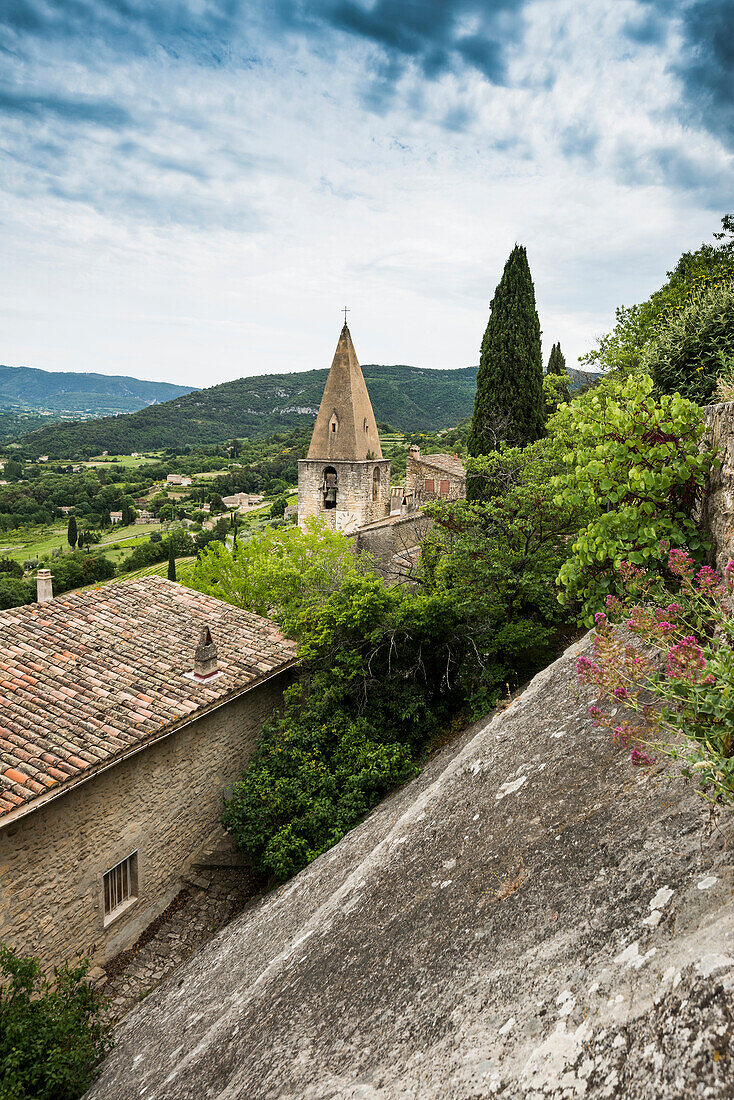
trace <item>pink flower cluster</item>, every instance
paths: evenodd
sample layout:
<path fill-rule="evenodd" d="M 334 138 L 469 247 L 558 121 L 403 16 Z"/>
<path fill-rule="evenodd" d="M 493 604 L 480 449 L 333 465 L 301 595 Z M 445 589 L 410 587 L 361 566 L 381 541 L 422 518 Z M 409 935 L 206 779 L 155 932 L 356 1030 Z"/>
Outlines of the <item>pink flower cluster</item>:
<path fill-rule="evenodd" d="M 705 596 L 719 596 L 723 594 L 723 587 L 721 579 L 719 575 L 715 570 L 708 566 L 703 566 L 696 575 L 696 586 L 699 592 Z"/>
<path fill-rule="evenodd" d="M 636 748 L 631 750 L 630 761 L 634 766 L 649 766 L 655 763 L 655 759 L 644 752 Z"/>
<path fill-rule="evenodd" d="M 623 582 L 626 585 L 638 579 L 644 575 L 644 571 L 626 560 L 620 563 L 620 575 Z"/>
<path fill-rule="evenodd" d="M 669 649 L 666 660 L 666 673 L 669 678 L 681 679 L 693 683 L 699 681 L 701 672 L 705 669 L 706 663 L 701 649 L 697 640 L 692 634 L 685 637 L 678 643 Z"/>
<path fill-rule="evenodd" d="M 678 549 L 673 549 L 669 551 L 668 566 L 673 575 L 683 577 L 691 577 L 694 566 L 693 558 L 686 551 Z"/>

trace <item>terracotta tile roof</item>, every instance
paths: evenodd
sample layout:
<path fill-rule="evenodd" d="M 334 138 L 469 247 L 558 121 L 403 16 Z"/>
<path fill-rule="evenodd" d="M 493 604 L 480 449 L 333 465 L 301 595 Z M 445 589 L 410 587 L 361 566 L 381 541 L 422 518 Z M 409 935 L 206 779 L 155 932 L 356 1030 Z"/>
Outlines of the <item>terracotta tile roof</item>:
<path fill-rule="evenodd" d="M 417 460 L 422 463 L 435 467 L 457 477 L 464 477 L 466 473 L 465 467 L 459 458 L 454 455 L 448 454 L 431 454 L 427 455 L 420 455 Z"/>
<path fill-rule="evenodd" d="M 270 621 L 155 575 L 0 612 L 0 818 L 53 788 L 188 720 L 294 660 L 295 648 Z M 196 682 L 185 675 L 193 669 L 194 652 L 204 625 L 208 625 L 218 649 L 219 677 Z"/>

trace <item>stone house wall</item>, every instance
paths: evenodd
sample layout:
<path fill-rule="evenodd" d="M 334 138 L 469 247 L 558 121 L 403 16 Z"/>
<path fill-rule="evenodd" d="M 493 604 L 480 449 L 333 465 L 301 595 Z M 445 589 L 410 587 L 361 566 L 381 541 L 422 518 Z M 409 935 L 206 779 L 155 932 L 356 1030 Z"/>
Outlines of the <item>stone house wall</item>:
<path fill-rule="evenodd" d="M 306 519 L 316 517 L 324 519 L 331 528 L 349 533 L 364 525 L 385 517 L 389 514 L 390 500 L 390 461 L 385 459 L 366 461 L 341 461 L 305 459 L 299 461 L 298 492 L 298 522 L 302 527 Z M 322 486 L 324 481 L 324 472 L 327 467 L 333 467 L 337 472 L 337 504 L 335 508 L 328 509 L 323 506 Z M 374 483 L 375 470 L 380 476 L 375 500 Z"/>
<path fill-rule="evenodd" d="M 457 500 L 466 498 L 466 476 L 447 471 L 444 467 L 435 466 L 425 459 L 409 452 L 406 458 L 406 489 L 413 492 L 418 499 L 429 499 L 433 497 L 439 497 L 451 500 Z"/>
<path fill-rule="evenodd" d="M 45 969 L 86 956 L 98 965 L 130 946 L 179 891 L 188 862 L 216 827 L 221 815 L 224 792 L 238 777 L 257 742 L 262 722 L 279 703 L 292 674 L 287 669 L 141 751 L 111 766 L 86 782 L 0 829 L 0 940 L 23 954 L 37 955 Z M 138 900 L 105 928 L 103 900 L 103 874 L 137 850 Z"/>

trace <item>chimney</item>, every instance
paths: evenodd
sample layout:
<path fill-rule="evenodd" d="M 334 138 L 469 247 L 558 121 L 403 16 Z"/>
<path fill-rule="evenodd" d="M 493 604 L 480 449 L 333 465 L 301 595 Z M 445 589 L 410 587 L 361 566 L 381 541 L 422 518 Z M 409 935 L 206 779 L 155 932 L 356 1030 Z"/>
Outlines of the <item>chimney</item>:
<path fill-rule="evenodd" d="M 417 444 L 412 444 L 409 449 L 409 453 L 416 458 L 420 457 L 420 448 Z"/>
<path fill-rule="evenodd" d="M 54 599 L 52 582 L 53 578 L 49 569 L 39 569 L 37 573 L 37 602 L 42 603 L 50 601 Z"/>
<path fill-rule="evenodd" d="M 213 642 L 209 626 L 203 628 L 199 643 L 195 651 L 195 656 L 193 677 L 198 680 L 205 680 L 217 675 L 217 645 Z"/>

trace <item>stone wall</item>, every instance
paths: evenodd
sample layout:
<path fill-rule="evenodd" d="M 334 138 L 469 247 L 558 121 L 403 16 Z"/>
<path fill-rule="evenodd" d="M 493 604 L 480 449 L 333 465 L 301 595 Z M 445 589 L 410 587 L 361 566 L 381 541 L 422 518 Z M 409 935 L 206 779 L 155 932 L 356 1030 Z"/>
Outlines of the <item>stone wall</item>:
<path fill-rule="evenodd" d="M 704 420 L 708 428 L 707 442 L 717 450 L 721 465 L 720 469 L 710 471 L 709 490 L 701 509 L 701 520 L 712 540 L 712 562 L 719 571 L 723 570 L 729 560 L 734 557 L 734 401 L 707 406 L 704 410 Z"/>
<path fill-rule="evenodd" d="M 350 534 L 361 526 L 389 515 L 390 497 L 390 461 L 386 460 L 360 462 L 304 459 L 299 461 L 298 494 L 298 523 L 302 526 L 307 518 L 317 517 L 324 519 L 331 528 Z M 333 467 L 337 472 L 337 504 L 335 508 L 324 509 L 322 489 L 326 467 Z M 374 477 L 376 469 L 379 474 L 379 486 L 374 500 Z"/>
<path fill-rule="evenodd" d="M 428 533 L 433 521 L 419 511 L 398 515 L 359 530 L 354 536 L 355 550 L 359 553 L 368 551 L 375 559 L 378 570 L 387 580 L 402 580 L 410 570 L 412 558 L 411 553 Z"/>
<path fill-rule="evenodd" d="M 45 968 L 86 956 L 98 965 L 130 945 L 177 893 L 188 861 L 217 825 L 222 809 L 224 792 L 236 779 L 258 740 L 261 724 L 278 703 L 291 674 L 286 671 L 103 772 L 0 831 L 0 940 L 22 953 L 37 955 Z M 105 929 L 103 906 L 103 873 L 137 850 L 138 856 L 138 900 Z"/>

